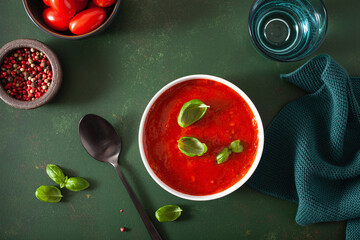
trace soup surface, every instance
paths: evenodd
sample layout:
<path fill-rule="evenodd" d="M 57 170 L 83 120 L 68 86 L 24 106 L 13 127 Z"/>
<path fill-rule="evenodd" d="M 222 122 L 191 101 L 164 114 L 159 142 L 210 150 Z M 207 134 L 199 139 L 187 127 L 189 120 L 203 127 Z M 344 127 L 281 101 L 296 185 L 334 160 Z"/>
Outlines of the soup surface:
<path fill-rule="evenodd" d="M 155 173 L 165 184 L 182 193 L 193 195 L 208 195 L 220 192 L 237 183 L 247 173 L 253 162 L 257 151 L 258 143 L 258 127 L 253 113 L 248 105 L 240 95 L 229 87 L 216 81 L 204 79 L 197 79 L 183 82 L 172 87 L 163 93 L 155 102 L 149 112 L 145 121 L 143 141 L 145 154 L 150 166 Z M 198 99 L 210 106 L 200 120 L 185 128 L 180 127 L 177 122 L 178 115 L 184 103 L 194 99 Z M 177 140 L 184 136 L 193 137 L 206 144 L 208 149 L 204 155 L 193 157 L 186 156 L 179 150 Z M 240 153 L 232 153 L 226 162 L 217 165 L 216 156 L 234 140 L 240 140 L 244 145 L 244 151 Z"/>

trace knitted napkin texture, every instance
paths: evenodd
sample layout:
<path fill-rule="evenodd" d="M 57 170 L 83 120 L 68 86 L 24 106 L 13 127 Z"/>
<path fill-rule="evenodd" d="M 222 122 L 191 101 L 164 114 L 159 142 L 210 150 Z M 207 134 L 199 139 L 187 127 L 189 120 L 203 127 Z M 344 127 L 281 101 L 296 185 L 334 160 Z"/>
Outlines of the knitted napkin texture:
<path fill-rule="evenodd" d="M 298 208 L 295 221 L 302 226 L 313 223 L 333 221 L 347 221 L 346 240 L 360 239 L 360 110 L 359 106 L 360 94 L 360 78 L 349 77 L 345 69 L 338 64 L 328 55 L 321 55 L 314 58 L 292 73 L 281 75 L 281 78 L 305 90 L 308 94 L 293 102 L 286 105 L 271 123 L 265 133 L 265 142 L 263 155 L 258 167 L 247 183 L 252 187 L 270 195 L 298 202 Z"/>

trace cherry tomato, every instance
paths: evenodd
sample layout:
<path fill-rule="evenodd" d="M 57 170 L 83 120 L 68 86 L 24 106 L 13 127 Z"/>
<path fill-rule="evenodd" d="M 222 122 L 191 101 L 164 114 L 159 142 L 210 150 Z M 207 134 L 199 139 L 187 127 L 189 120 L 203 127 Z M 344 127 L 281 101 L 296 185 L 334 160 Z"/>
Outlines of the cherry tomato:
<path fill-rule="evenodd" d="M 77 8 L 77 6 L 74 0 L 49 0 L 51 8 L 57 12 L 59 14 L 65 17 L 70 18 L 74 16 L 76 12 Z"/>
<path fill-rule="evenodd" d="M 65 31 L 69 29 L 69 25 L 70 19 L 62 16 L 60 15 L 51 8 L 46 8 L 43 12 L 43 19 L 47 25 L 54 29 L 55 30 L 61 31 Z"/>
<path fill-rule="evenodd" d="M 93 30 L 99 26 L 100 24 L 104 22 L 106 15 L 105 11 L 101 8 L 90 8 L 92 9 L 87 9 L 83 11 L 82 11 L 76 15 L 70 20 L 69 27 L 70 31 L 75 34 L 82 34 L 87 33 Z"/>
<path fill-rule="evenodd" d="M 51 6 L 50 3 L 51 0 L 43 0 L 44 4 L 48 6 Z"/>
<path fill-rule="evenodd" d="M 76 7 L 77 11 L 76 9 L 76 13 L 77 13 L 87 8 L 88 2 L 88 0 L 74 0 Z"/>
<path fill-rule="evenodd" d="M 115 3 L 116 0 L 93 0 L 93 1 L 97 6 L 102 7 L 108 7 Z"/>
<path fill-rule="evenodd" d="M 115 8 L 111 6 L 109 7 L 102 8 L 105 10 L 106 16 L 112 15 L 111 14 L 113 10 Z M 98 6 L 91 0 L 88 5 L 89 10 L 91 8 L 98 8 Z"/>

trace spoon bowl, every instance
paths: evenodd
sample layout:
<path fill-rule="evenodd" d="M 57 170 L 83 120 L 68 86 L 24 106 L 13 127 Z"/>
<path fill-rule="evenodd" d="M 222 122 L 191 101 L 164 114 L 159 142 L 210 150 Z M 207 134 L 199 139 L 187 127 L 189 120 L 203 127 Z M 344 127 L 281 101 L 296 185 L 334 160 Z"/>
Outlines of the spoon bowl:
<path fill-rule="evenodd" d="M 79 128 L 79 133 L 81 141 L 86 151 L 94 158 L 99 161 L 108 162 L 113 165 L 117 164 L 119 155 L 121 151 L 121 140 L 119 136 L 114 128 L 109 122 L 102 118 L 96 115 L 92 114 L 88 114 L 83 117 L 80 121 Z"/>
<path fill-rule="evenodd" d="M 153 240 L 161 240 L 162 238 L 151 221 L 131 187 L 127 181 L 118 164 L 118 160 L 121 150 L 121 140 L 114 127 L 107 121 L 101 117 L 93 114 L 88 114 L 81 119 L 79 125 L 79 134 L 82 144 L 87 152 L 96 160 L 109 163 L 113 165 L 124 185 L 139 214 L 145 225 L 150 235 Z"/>

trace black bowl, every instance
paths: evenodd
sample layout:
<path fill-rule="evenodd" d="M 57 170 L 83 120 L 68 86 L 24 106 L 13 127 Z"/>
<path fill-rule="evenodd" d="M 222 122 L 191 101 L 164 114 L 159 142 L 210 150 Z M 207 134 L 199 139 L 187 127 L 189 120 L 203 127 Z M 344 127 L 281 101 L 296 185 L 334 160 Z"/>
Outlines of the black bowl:
<path fill-rule="evenodd" d="M 89 37 L 97 34 L 105 30 L 111 23 L 114 19 L 118 11 L 120 4 L 121 0 L 118 0 L 112 5 L 107 13 L 107 17 L 103 23 L 95 29 L 90 32 L 84 34 L 78 35 L 73 34 L 68 30 L 63 32 L 61 31 L 57 31 L 46 25 L 46 24 L 43 20 L 42 13 L 45 7 L 45 5 L 42 0 L 22 0 L 25 9 L 28 15 L 35 25 L 45 32 L 53 36 L 58 37 L 64 39 L 80 39 Z"/>

